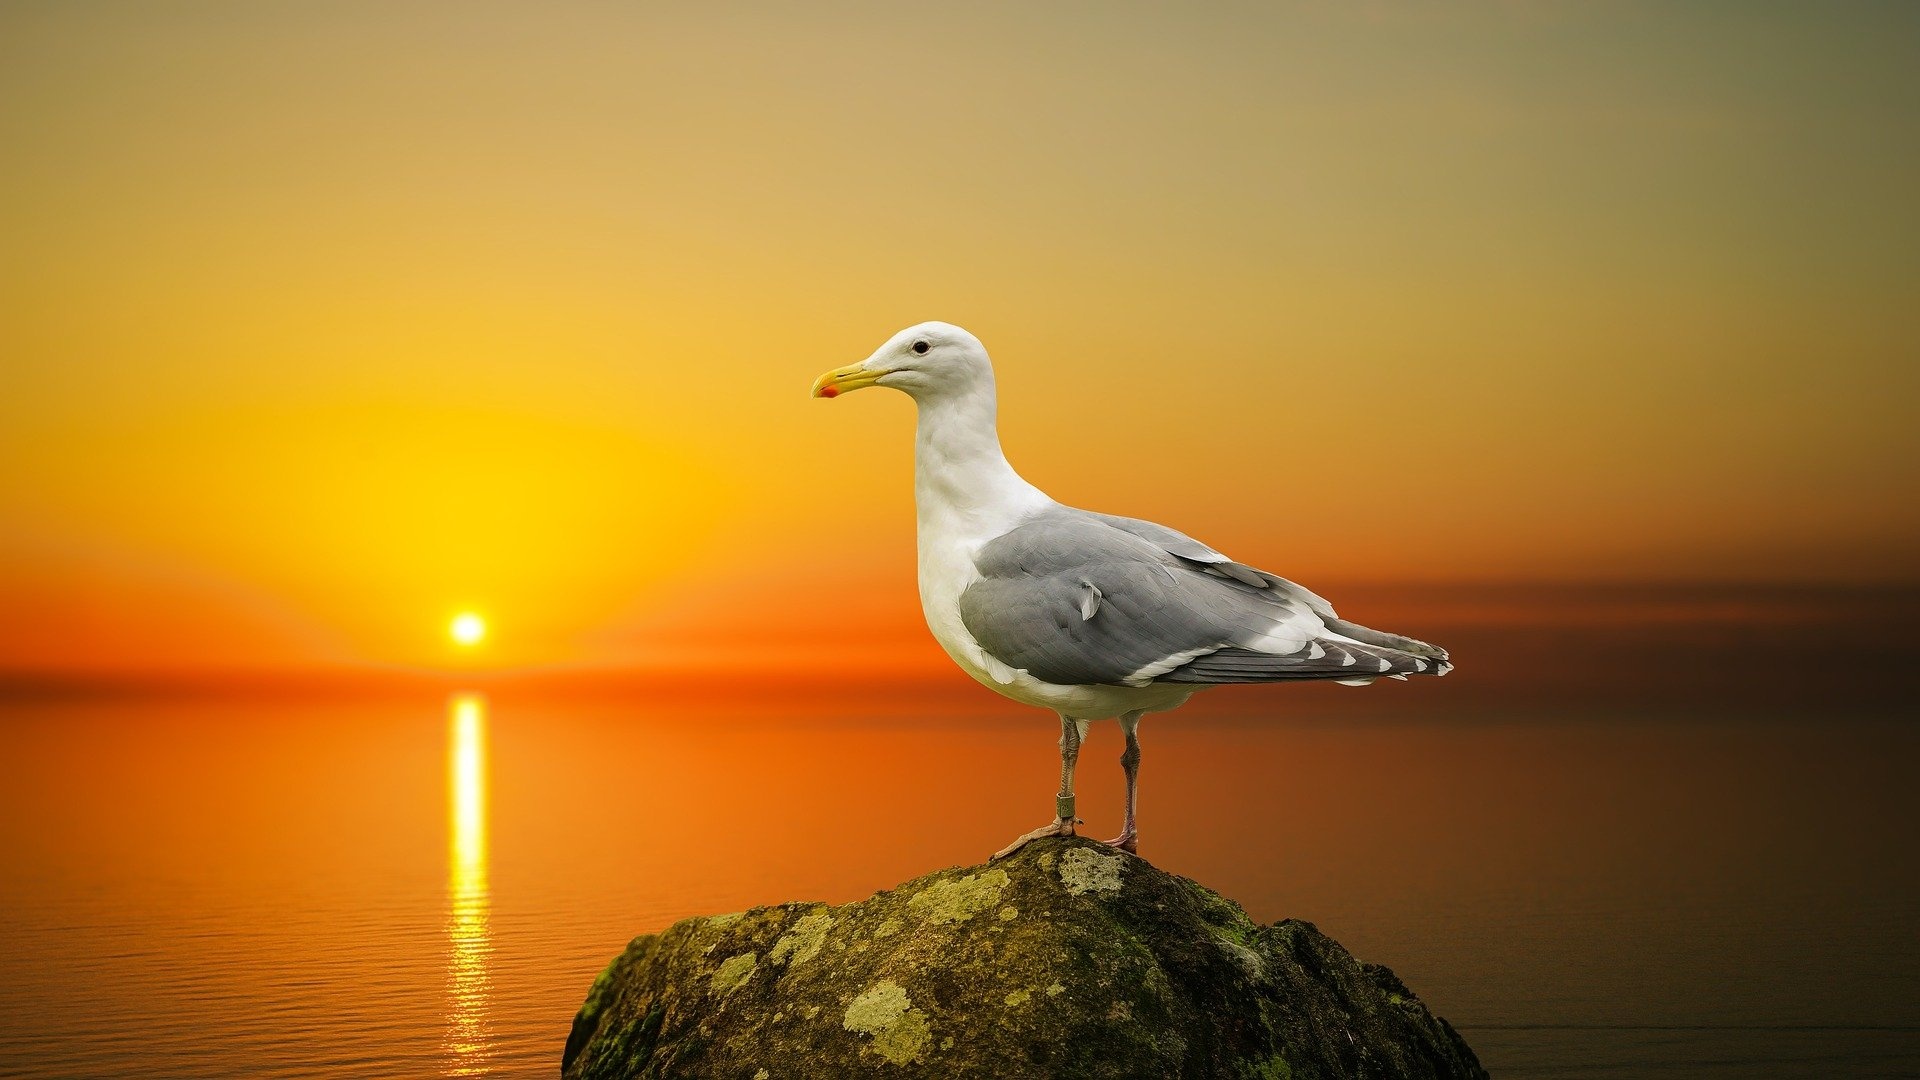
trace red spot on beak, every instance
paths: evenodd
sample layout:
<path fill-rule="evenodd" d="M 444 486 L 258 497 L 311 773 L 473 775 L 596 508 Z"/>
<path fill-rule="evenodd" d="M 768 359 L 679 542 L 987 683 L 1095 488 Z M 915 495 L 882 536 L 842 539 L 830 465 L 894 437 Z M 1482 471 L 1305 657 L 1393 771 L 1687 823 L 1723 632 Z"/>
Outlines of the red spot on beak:
<path fill-rule="evenodd" d="M 820 396 L 824 398 L 835 398 L 840 392 L 838 388 L 829 385 L 821 389 Z"/>

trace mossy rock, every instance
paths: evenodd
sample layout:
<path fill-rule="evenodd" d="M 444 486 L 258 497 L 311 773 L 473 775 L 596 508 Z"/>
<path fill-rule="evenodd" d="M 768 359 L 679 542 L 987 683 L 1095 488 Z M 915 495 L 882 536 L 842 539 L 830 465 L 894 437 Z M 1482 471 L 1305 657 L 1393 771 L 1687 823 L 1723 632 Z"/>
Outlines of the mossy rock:
<path fill-rule="evenodd" d="M 810 1077 L 1217 1077 L 1238 1080 L 1485 1077 L 1466 1043 L 1385 968 L 1361 963 L 1305 921 L 1255 925 L 1236 903 L 1139 859 L 1084 839 L 1034 842 L 1001 863 L 938 872 L 849 905 L 789 904 L 725 916 L 685 920 L 658 934 L 637 937 L 594 983 L 566 1041 L 562 1069 L 569 1080 L 694 1077 L 776 1080 Z"/>

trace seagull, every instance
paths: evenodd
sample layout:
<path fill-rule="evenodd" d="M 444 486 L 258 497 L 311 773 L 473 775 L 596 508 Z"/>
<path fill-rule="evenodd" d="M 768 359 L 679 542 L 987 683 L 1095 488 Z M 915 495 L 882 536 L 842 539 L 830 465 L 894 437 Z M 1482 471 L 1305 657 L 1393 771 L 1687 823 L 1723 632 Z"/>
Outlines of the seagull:
<path fill-rule="evenodd" d="M 1060 720 L 1061 781 L 1053 821 L 1016 839 L 993 857 L 1002 858 L 1037 838 L 1075 836 L 1074 779 L 1078 753 L 1091 721 L 1117 718 L 1124 737 L 1125 810 L 1122 833 L 1107 844 L 1136 854 L 1141 717 L 1181 706 L 1198 690 L 1225 684 L 1329 680 L 1355 685 L 1451 671 L 1445 648 L 1341 620 L 1327 601 L 1298 584 L 1241 563 L 1173 529 L 1148 521 L 1081 510 L 1058 503 L 1016 473 L 1000 448 L 994 370 L 982 342 L 958 326 L 929 321 L 898 332 L 864 361 L 824 372 L 812 386 L 813 397 L 827 398 L 876 385 L 901 390 L 916 402 L 915 490 L 919 590 L 925 620 L 942 649 L 970 677 L 1014 701 L 1053 711 Z"/>

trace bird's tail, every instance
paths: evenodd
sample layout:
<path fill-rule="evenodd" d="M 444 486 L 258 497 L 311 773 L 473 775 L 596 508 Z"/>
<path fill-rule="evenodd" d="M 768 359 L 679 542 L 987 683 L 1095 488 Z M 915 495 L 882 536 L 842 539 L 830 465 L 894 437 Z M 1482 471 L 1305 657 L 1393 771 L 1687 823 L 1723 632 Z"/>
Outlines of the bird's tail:
<path fill-rule="evenodd" d="M 1438 662 L 1438 667 L 1445 670 L 1436 670 L 1432 674 L 1443 675 L 1451 668 L 1448 651 L 1442 647 L 1413 638 L 1376 630 L 1338 618 L 1326 619 L 1327 630 L 1362 643 L 1375 646 Z"/>
<path fill-rule="evenodd" d="M 1213 684 L 1313 680 L 1329 680 L 1351 685 L 1365 685 L 1383 677 L 1404 680 L 1413 675 L 1443 676 L 1453 669 L 1446 649 L 1412 638 L 1382 632 L 1338 619 L 1327 620 L 1328 634 L 1291 654 L 1279 654 L 1233 646 L 1205 654 L 1160 677 L 1157 681 Z"/>

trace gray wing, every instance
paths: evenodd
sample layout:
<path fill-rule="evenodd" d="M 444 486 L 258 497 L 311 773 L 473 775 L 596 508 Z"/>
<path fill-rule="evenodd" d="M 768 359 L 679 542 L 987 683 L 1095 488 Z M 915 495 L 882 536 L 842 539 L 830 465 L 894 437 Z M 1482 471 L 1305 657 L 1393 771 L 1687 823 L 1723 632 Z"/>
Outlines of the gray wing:
<path fill-rule="evenodd" d="M 1152 523 L 1056 507 L 984 545 L 974 560 L 981 577 L 963 592 L 959 604 L 962 623 L 991 658 L 1047 682 L 1063 685 L 1145 685 L 1157 681 L 1208 683 L 1306 678 L 1359 680 L 1417 670 L 1411 662 L 1380 662 L 1390 652 L 1332 629 L 1329 622 L 1346 626 L 1323 599 L 1292 583 L 1239 564 L 1178 532 Z"/>
<path fill-rule="evenodd" d="M 1275 590 L 1305 604 L 1324 621 L 1327 630 L 1338 637 L 1385 649 L 1406 652 L 1417 657 L 1445 661 L 1449 655 L 1446 650 L 1418 639 L 1377 630 L 1339 618 L 1328 601 L 1295 582 L 1234 561 L 1216 550 L 1173 529 L 1145 520 L 1089 513 L 1094 517 L 1116 528 L 1159 544 L 1170 554 L 1210 574 L 1234 579 L 1255 587 Z"/>
<path fill-rule="evenodd" d="M 1111 515 L 1086 513 L 1091 517 L 1114 528 L 1154 543 L 1168 554 L 1193 567 L 1215 576 L 1230 578 L 1255 588 L 1277 590 L 1307 605 L 1310 610 L 1324 618 L 1335 618 L 1334 610 L 1328 601 L 1297 584 L 1237 562 L 1218 551 L 1180 532 L 1153 522 Z"/>

